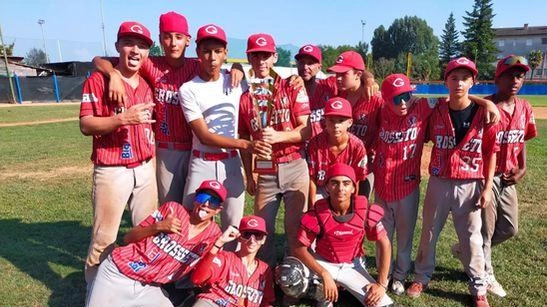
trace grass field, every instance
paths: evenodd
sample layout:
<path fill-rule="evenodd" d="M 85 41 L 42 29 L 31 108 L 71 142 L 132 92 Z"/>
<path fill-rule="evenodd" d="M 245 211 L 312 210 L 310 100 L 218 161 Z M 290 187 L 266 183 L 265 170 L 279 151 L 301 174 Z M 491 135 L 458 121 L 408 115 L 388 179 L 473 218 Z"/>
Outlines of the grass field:
<path fill-rule="evenodd" d="M 89 241 L 91 218 L 90 191 L 92 166 L 89 160 L 92 138 L 81 136 L 77 121 L 59 123 L 0 128 L 0 156 L 2 160 L 0 169 L 0 306 L 83 306 L 85 287 L 83 276 L 83 262 Z M 520 232 L 518 237 L 494 249 L 495 266 L 498 279 L 505 287 L 509 294 L 504 300 L 489 295 L 491 306 L 541 306 L 547 299 L 547 268 L 547 208 L 545 202 L 547 198 L 547 142 L 544 137 L 547 133 L 547 120 L 538 120 L 540 137 L 528 143 L 528 172 L 525 180 L 518 185 L 520 200 Z M 429 288 L 421 298 L 413 300 L 403 296 L 393 298 L 400 306 L 469 306 L 471 302 L 467 296 L 466 277 L 458 261 L 450 255 L 449 248 L 456 239 L 450 220 L 443 231 L 438 247 L 437 267 Z M 41 106 L 39 113 L 44 119 L 48 113 L 53 118 L 77 116 L 77 106 Z M 3 115 L 8 114 L 11 122 L 28 121 L 29 107 L 10 107 L 9 113 L 0 108 L 1 121 L 7 120 Z M 355 302 L 347 298 L 337 306 L 357 306 Z M 122 221 L 122 232 L 128 229 L 128 218 Z M 416 247 L 420 228 L 419 220 L 414 242 Z M 374 254 L 372 246 L 367 243 L 367 249 L 370 255 Z M 278 222 L 278 235 L 282 224 L 281 218 Z M 369 264 L 373 265 L 374 259 L 369 257 Z M 249 204 L 245 209 L 250 212 Z"/>

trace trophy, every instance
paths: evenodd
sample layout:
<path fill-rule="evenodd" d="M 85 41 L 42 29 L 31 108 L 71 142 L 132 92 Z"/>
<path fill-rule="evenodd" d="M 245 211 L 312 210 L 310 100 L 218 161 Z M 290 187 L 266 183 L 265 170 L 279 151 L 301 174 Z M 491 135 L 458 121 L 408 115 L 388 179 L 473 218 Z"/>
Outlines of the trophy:
<path fill-rule="evenodd" d="M 249 81 L 249 91 L 255 111 L 256 118 L 255 119 L 257 127 L 260 131 L 270 125 L 271 117 L 274 104 L 273 100 L 274 98 L 274 79 L 270 77 L 266 78 L 251 78 Z M 271 155 L 263 156 L 261 155 L 257 155 L 254 160 L 254 172 L 261 174 L 272 174 L 277 172 L 276 165 L 272 159 Z"/>

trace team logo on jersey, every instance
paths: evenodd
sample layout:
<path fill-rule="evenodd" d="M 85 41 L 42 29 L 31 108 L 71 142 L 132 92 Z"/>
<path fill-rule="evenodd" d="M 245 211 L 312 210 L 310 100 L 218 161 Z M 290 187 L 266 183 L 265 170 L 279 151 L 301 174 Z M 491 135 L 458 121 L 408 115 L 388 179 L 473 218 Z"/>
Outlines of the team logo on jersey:
<path fill-rule="evenodd" d="M 336 59 L 336 63 L 342 63 L 344 60 L 343 56 L 341 55 Z"/>
<path fill-rule="evenodd" d="M 141 26 L 136 24 L 132 26 L 131 25 L 130 30 L 135 33 L 143 34 L 143 30 Z"/>
<path fill-rule="evenodd" d="M 267 41 L 266 38 L 262 37 L 258 37 L 255 42 L 257 45 L 263 47 L 267 45 Z"/>
<path fill-rule="evenodd" d="M 307 45 L 303 47 L 302 50 L 309 53 L 313 52 L 313 46 L 309 45 Z"/>
<path fill-rule="evenodd" d="M 470 62 L 467 58 L 463 57 L 461 57 L 457 59 L 456 62 L 456 63 L 460 64 L 465 65 L 469 64 Z"/>
<path fill-rule="evenodd" d="M 417 117 L 414 115 L 412 115 L 407 118 L 407 122 L 408 126 L 414 126 L 417 122 Z"/>
<path fill-rule="evenodd" d="M 127 143 L 125 143 L 124 145 L 123 143 L 121 157 L 123 159 L 129 159 L 133 158 L 132 147 L 131 149 L 131 144 Z"/>
<path fill-rule="evenodd" d="M 336 100 L 332 102 L 330 106 L 331 106 L 332 109 L 338 110 L 342 109 L 343 105 L 342 101 L 338 100 Z"/>
<path fill-rule="evenodd" d="M 440 168 L 438 167 L 433 167 L 432 166 L 431 171 L 434 176 L 438 176 L 440 173 Z"/>
<path fill-rule="evenodd" d="M 405 85 L 405 81 L 401 78 L 397 78 L 393 81 L 392 85 L 395 87 L 401 87 Z"/>
<path fill-rule="evenodd" d="M 209 26 L 205 28 L 205 32 L 209 33 L 210 34 L 217 34 L 218 32 L 218 30 L 216 26 L 212 25 Z"/>
<path fill-rule="evenodd" d="M 258 227 L 259 224 L 257 220 L 253 218 L 251 219 L 247 222 L 247 224 L 248 226 L 253 228 Z"/>
<path fill-rule="evenodd" d="M 82 96 L 82 101 L 83 103 L 98 102 L 98 98 L 93 94 L 95 93 L 84 93 Z"/>
<path fill-rule="evenodd" d="M 140 271 L 145 268 L 146 268 L 147 265 L 143 262 L 141 261 L 134 261 L 136 262 L 130 261 L 132 262 L 128 262 L 128 266 L 136 273 Z"/>

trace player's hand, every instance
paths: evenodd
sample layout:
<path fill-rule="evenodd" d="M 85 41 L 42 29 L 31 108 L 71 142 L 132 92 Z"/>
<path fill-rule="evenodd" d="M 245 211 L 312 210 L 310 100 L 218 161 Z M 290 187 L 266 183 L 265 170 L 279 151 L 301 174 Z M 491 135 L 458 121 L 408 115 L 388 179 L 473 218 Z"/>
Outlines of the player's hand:
<path fill-rule="evenodd" d="M 124 125 L 148 124 L 154 123 L 156 121 L 152 119 L 152 111 L 155 104 L 153 103 L 141 103 L 135 105 L 131 107 L 125 112 L 119 114 L 122 116 L 122 120 Z"/>
<path fill-rule="evenodd" d="M 365 300 L 365 305 L 368 306 L 376 306 L 381 299 L 385 294 L 386 293 L 386 289 L 377 283 L 371 283 L 365 286 L 366 295 Z"/>
<path fill-rule="evenodd" d="M 379 90 L 379 85 L 375 80 L 374 78 L 366 78 L 364 83 L 365 89 L 362 94 L 364 99 L 368 100 L 374 96 Z"/>
<path fill-rule="evenodd" d="M 241 64 L 234 63 L 230 71 L 231 83 L 231 87 L 234 88 L 238 87 L 241 83 L 241 82 L 245 77 Z"/>
<path fill-rule="evenodd" d="M 246 191 L 252 196 L 254 196 L 256 191 L 256 180 L 254 176 L 254 174 L 249 174 L 251 175 L 246 176 Z"/>
<path fill-rule="evenodd" d="M 262 130 L 261 135 L 262 133 L 262 140 L 269 144 L 274 144 L 279 143 L 283 141 L 282 136 L 280 131 L 278 131 L 271 127 L 267 127 Z"/>
<path fill-rule="evenodd" d="M 240 236 L 240 233 L 238 229 L 234 226 L 230 225 L 222 234 L 217 240 L 217 243 L 222 243 L 217 245 L 223 245 L 234 240 Z"/>
<path fill-rule="evenodd" d="M 109 81 L 109 87 L 108 96 L 110 101 L 115 103 L 119 109 L 125 106 L 128 101 L 125 91 L 124 83 L 119 72 L 115 70 L 110 74 Z"/>
<path fill-rule="evenodd" d="M 304 82 L 303 78 L 298 75 L 292 75 L 288 78 L 289 84 L 294 90 L 299 90 L 303 88 L 304 86 Z"/>
<path fill-rule="evenodd" d="M 169 213 L 163 220 L 156 223 L 157 230 L 160 232 L 174 233 L 179 234 L 182 228 L 182 224 L 181 220 L 172 215 L 172 213 Z"/>
<path fill-rule="evenodd" d="M 526 168 L 514 168 L 508 173 L 506 173 L 502 174 L 501 180 L 505 186 L 509 186 L 513 185 L 517 183 L 523 178 L 526 173 Z"/>
<path fill-rule="evenodd" d="M 324 298 L 329 301 L 334 302 L 338 301 L 338 290 L 337 286 L 329 272 L 325 270 L 321 275 L 322 280 L 323 282 Z"/>
<path fill-rule="evenodd" d="M 476 206 L 480 209 L 483 209 L 490 205 L 491 205 L 492 199 L 492 193 L 491 189 L 487 189 L 489 190 L 483 190 L 480 196 L 479 201 Z"/>
<path fill-rule="evenodd" d="M 501 114 L 500 114 L 499 110 L 493 102 L 489 101 L 486 105 L 486 110 L 485 123 L 488 124 L 494 124 L 499 122 L 501 118 Z"/>
<path fill-rule="evenodd" d="M 253 151 L 257 156 L 265 158 L 267 157 L 271 157 L 272 153 L 272 148 L 271 144 L 261 140 L 254 140 L 253 143 Z"/>

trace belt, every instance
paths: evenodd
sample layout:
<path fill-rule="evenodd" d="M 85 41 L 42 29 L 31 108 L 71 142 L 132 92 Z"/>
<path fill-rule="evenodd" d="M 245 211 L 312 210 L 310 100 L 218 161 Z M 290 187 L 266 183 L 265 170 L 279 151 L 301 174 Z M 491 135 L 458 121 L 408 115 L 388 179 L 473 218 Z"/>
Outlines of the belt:
<path fill-rule="evenodd" d="M 295 152 L 285 155 L 282 156 L 277 159 L 275 159 L 275 162 L 279 164 L 288 163 L 298 159 L 302 158 L 302 156 L 301 152 Z"/>
<path fill-rule="evenodd" d="M 232 150 L 227 152 L 213 153 L 202 152 L 198 150 L 193 150 L 192 153 L 194 157 L 200 158 L 206 161 L 217 161 L 235 157 L 237 156 L 237 152 L 236 150 Z"/>
<path fill-rule="evenodd" d="M 143 161 L 140 161 L 132 163 L 126 165 L 124 166 L 128 169 L 132 169 L 145 164 L 149 162 L 152 159 L 150 158 L 147 159 Z"/>
<path fill-rule="evenodd" d="M 156 144 L 157 148 L 168 149 L 182 151 L 189 151 L 191 148 L 191 144 L 189 143 L 185 143 L 167 142 L 156 142 Z"/>

